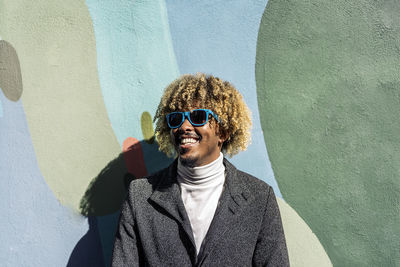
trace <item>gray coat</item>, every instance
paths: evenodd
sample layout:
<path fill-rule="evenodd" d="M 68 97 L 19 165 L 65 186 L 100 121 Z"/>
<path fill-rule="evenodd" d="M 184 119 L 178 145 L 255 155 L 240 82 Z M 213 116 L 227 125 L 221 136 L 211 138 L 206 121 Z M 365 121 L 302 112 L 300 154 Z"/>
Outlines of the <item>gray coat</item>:
<path fill-rule="evenodd" d="M 244 266 L 289 266 L 288 255 L 279 211 L 273 189 L 264 182 L 246 173 L 239 171 L 228 161 L 224 158 L 224 163 L 226 170 L 226 180 L 220 200 L 212 222 L 197 256 L 190 222 L 181 199 L 179 186 L 176 179 L 177 160 L 167 168 L 144 179 L 134 180 L 130 185 L 128 195 L 123 205 L 113 251 L 112 266 Z"/>

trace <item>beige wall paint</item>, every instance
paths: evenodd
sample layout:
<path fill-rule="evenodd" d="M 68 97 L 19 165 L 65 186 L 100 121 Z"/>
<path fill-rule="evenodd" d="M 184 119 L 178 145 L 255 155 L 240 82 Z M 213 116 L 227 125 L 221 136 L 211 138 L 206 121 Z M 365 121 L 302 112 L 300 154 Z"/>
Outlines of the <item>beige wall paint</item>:
<path fill-rule="evenodd" d="M 289 255 L 290 262 L 292 267 L 331 267 L 332 264 L 327 254 L 316 236 L 309 227 L 297 213 L 281 198 L 277 197 L 277 199 L 282 219 Z"/>
<path fill-rule="evenodd" d="M 112 130 L 105 108 L 101 93 L 97 72 L 95 40 L 90 16 L 84 1 L 26 1 L 0 1 L 0 37 L 12 44 L 19 56 L 24 89 L 22 100 L 32 140 L 40 169 L 47 183 L 61 203 L 78 211 L 79 202 L 91 180 L 114 158 L 120 153 L 121 149 Z"/>

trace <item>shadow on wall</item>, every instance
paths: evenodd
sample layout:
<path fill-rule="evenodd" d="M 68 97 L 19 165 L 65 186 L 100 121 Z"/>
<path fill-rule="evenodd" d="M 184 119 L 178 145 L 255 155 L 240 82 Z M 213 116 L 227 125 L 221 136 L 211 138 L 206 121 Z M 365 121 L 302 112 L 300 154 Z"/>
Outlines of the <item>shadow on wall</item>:
<path fill-rule="evenodd" d="M 124 152 L 122 152 L 116 158 L 111 161 L 104 167 L 96 178 L 92 180 L 80 202 L 80 206 L 81 214 L 85 216 L 104 216 L 116 212 L 119 208 L 126 194 L 126 179 L 131 176 L 127 171 L 127 169 L 124 158 Z"/>
<path fill-rule="evenodd" d="M 158 145 L 153 136 L 148 139 L 140 141 L 134 138 L 130 137 L 125 140 L 123 144 L 123 152 L 105 166 L 98 176 L 92 180 L 80 202 L 80 207 L 82 215 L 87 216 L 89 223 L 89 230 L 80 240 L 75 247 L 71 255 L 67 266 L 109 266 L 111 261 L 112 249 L 121 205 L 126 196 L 128 186 L 132 180 L 146 176 L 159 170 L 169 165 L 173 161 L 158 150 Z M 148 172 L 145 161 L 150 168 Z"/>
<path fill-rule="evenodd" d="M 74 248 L 70 256 L 69 260 L 67 264 L 68 267 L 77 266 L 106 266 L 103 261 L 105 261 L 102 250 L 102 245 L 100 241 L 98 228 L 97 225 L 97 220 L 95 216 L 89 216 L 88 219 L 89 225 L 89 229 L 87 233 L 81 238 Z"/>

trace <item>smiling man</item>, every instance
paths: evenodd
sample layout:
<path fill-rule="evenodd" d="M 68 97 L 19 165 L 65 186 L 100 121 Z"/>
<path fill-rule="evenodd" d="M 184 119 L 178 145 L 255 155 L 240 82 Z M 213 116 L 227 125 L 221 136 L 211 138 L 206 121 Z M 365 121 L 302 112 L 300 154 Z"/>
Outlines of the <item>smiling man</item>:
<path fill-rule="evenodd" d="M 195 75 L 184 75 L 173 82 L 165 89 L 156 113 L 156 136 L 161 150 L 170 156 L 177 156 L 176 160 L 167 168 L 144 179 L 134 180 L 130 185 L 127 198 L 123 205 L 113 251 L 112 266 L 289 266 L 286 244 L 279 211 L 272 188 L 264 182 L 235 168 L 223 155 L 231 156 L 246 148 L 250 140 L 251 115 L 239 92 L 229 83 L 215 77 L 199 74 Z"/>
<path fill-rule="evenodd" d="M 192 167 L 207 165 L 215 160 L 220 156 L 222 145 L 225 139 L 216 132 L 216 128 L 207 123 L 210 115 L 214 117 L 216 121 L 219 121 L 218 117 L 210 109 L 197 109 L 185 112 L 172 112 L 166 115 L 168 125 L 171 130 L 171 140 L 173 140 L 174 146 L 179 155 L 180 163 L 185 166 Z"/>

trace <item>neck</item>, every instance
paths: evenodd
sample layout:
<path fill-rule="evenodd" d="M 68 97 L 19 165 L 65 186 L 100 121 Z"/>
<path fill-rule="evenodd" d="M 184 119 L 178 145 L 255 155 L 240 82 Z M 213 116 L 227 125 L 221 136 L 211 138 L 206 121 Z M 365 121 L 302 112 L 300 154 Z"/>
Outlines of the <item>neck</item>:
<path fill-rule="evenodd" d="M 224 174 L 225 168 L 223 164 L 223 155 L 224 154 L 220 153 L 219 157 L 215 160 L 209 164 L 197 167 L 189 167 L 182 164 L 180 160 L 178 160 L 178 165 L 177 169 L 178 175 L 182 182 L 189 184 L 196 185 L 212 183 L 215 179 L 215 178 L 220 176 Z"/>

